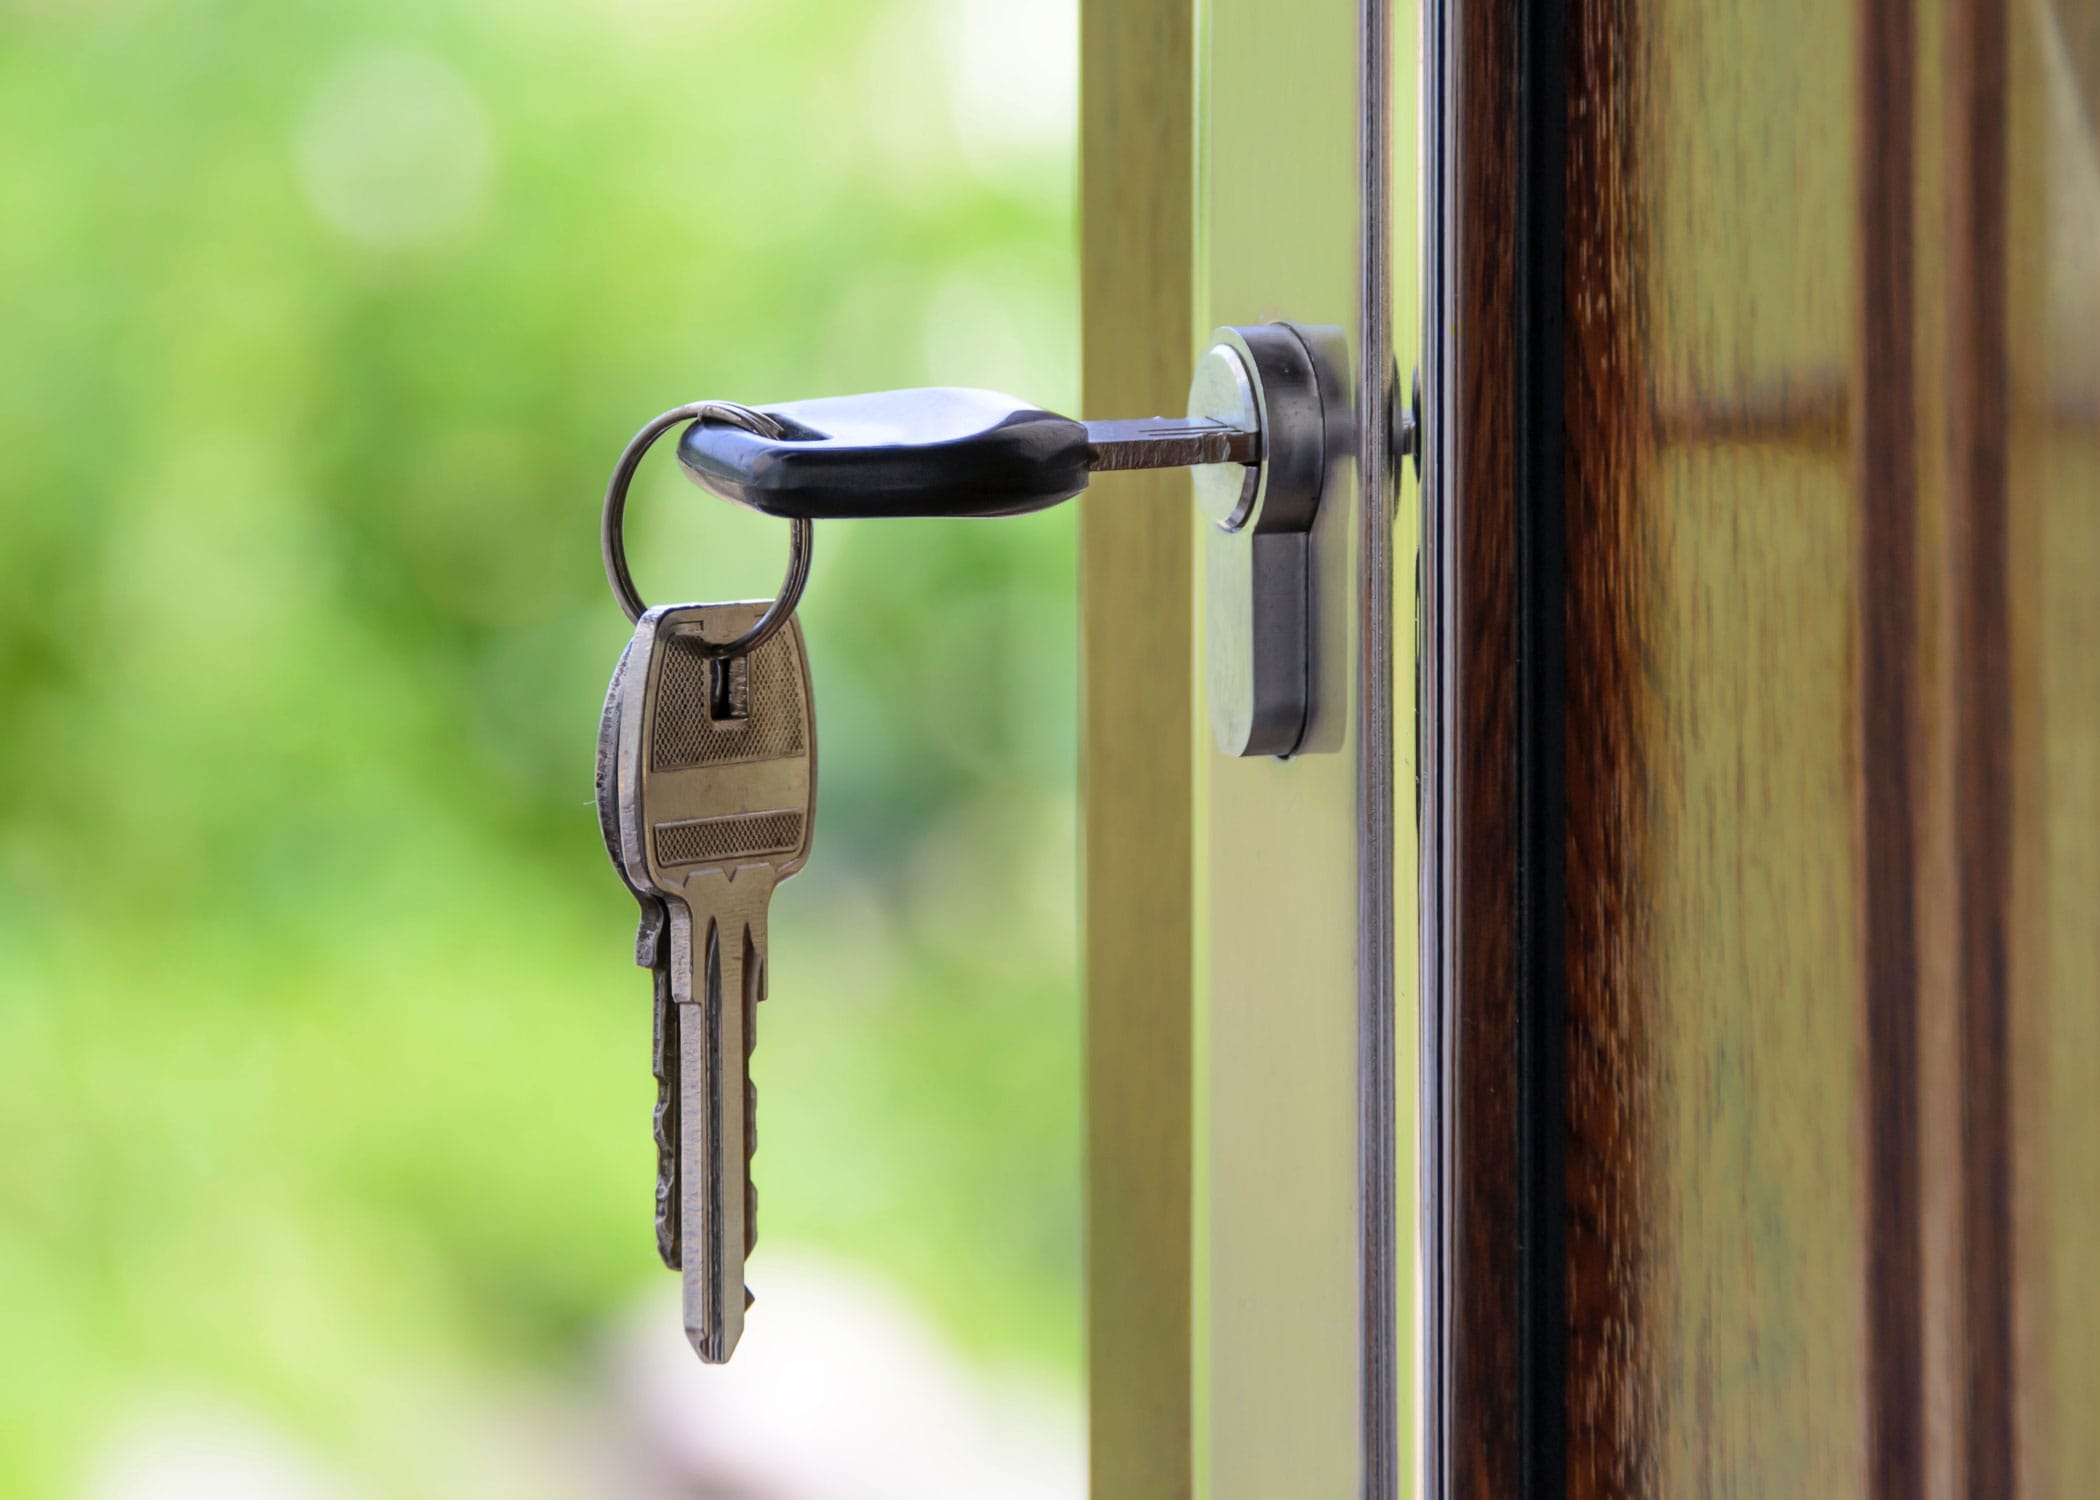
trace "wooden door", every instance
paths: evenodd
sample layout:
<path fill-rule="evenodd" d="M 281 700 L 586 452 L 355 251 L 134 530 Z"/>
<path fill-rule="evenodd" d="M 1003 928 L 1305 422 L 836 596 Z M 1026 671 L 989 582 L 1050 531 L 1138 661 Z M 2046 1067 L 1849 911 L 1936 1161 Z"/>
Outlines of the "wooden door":
<path fill-rule="evenodd" d="M 1722 6 L 1686 0 L 1449 0 L 1435 15 L 1430 467 L 1433 966 L 1427 997 L 1440 1110 L 1432 1162 L 1432 1492 L 1469 1495 L 2078 1495 L 2100 1486 L 2100 1300 L 2092 1292 L 2100 1101 L 2100 655 L 2100 181 L 2094 131 L 2100 12 L 2086 0 L 1874 0 Z"/>
<path fill-rule="evenodd" d="M 1859 0 L 1720 6 L 1697 0 L 1428 0 L 1421 12 L 1328 0 L 1091 5 L 1083 21 L 1086 385 L 1093 411 L 1173 410 L 1208 326 L 1282 316 L 1348 328 L 1359 374 L 1359 472 L 1324 516 L 1320 753 L 1287 764 L 1224 762 L 1202 734 L 1193 523 L 1177 476 L 1105 478 L 1082 520 L 1089 1061 L 1089 1326 L 1095 1493 L 1106 1496 L 2078 1496 L 2100 1484 L 2100 1298 L 2086 1269 L 2100 1238 L 2100 234 L 2100 8 L 2091 0 Z M 1381 461 L 1387 350 L 1421 373 L 1423 503 Z"/>

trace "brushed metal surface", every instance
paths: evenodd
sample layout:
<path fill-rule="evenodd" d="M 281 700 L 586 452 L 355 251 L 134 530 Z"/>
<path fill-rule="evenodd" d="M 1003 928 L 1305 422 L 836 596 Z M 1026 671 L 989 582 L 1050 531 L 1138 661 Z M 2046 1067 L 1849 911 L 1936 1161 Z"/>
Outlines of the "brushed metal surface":
<path fill-rule="evenodd" d="M 1261 436 L 1261 459 L 1236 483 L 1228 466 L 1205 466 L 1193 474 L 1198 510 L 1211 524 L 1204 529 L 1206 693 L 1214 742 L 1225 755 L 1290 755 L 1300 746 L 1309 713 L 1308 542 L 1329 463 L 1354 450 L 1346 334 L 1340 328 L 1274 324 L 1218 329 L 1191 385 L 1191 415 L 1204 415 L 1212 403 Z M 1238 379 L 1218 380 L 1221 365 Z"/>

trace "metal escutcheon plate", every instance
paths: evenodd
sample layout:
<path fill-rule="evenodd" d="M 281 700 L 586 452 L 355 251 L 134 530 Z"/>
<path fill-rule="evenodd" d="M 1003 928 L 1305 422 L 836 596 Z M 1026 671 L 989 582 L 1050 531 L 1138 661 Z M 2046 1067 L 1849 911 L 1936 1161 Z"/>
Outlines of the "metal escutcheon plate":
<path fill-rule="evenodd" d="M 1261 460 L 1253 466 L 1220 463 L 1192 471 L 1203 531 L 1206 575 L 1206 668 L 1210 723 L 1219 748 L 1230 756 L 1289 756 L 1300 746 L 1310 714 L 1309 536 L 1333 459 L 1346 454 L 1352 431 L 1345 334 L 1337 328 L 1275 323 L 1217 329 L 1191 383 L 1188 414 L 1253 429 L 1261 433 Z"/>

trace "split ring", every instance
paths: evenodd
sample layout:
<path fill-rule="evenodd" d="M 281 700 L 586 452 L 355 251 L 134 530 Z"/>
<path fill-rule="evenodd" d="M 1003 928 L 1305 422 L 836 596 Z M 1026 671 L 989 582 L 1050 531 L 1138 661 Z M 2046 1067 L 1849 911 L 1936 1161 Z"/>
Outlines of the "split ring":
<path fill-rule="evenodd" d="M 630 486 L 641 459 L 664 433 L 688 421 L 721 421 L 776 441 L 786 436 L 786 429 L 776 418 L 735 403 L 720 401 L 700 401 L 676 407 L 658 416 L 638 431 L 621 452 L 605 492 L 601 523 L 601 547 L 608 581 L 628 620 L 637 622 L 648 607 L 636 589 L 627 563 L 624 538 L 624 514 Z M 809 518 L 791 520 L 790 558 L 780 591 L 758 620 L 746 631 L 728 643 L 705 643 L 705 654 L 726 658 L 750 653 L 771 638 L 788 621 L 806 585 L 811 559 L 813 530 Z"/>

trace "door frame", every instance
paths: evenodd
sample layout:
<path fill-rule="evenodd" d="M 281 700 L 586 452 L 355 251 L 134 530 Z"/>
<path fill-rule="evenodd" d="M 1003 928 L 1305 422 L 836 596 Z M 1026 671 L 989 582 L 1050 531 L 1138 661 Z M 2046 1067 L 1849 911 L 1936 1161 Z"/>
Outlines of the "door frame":
<path fill-rule="evenodd" d="M 1089 1493 L 1097 1500 L 1155 1500 L 1192 1494 L 1191 1392 L 1194 922 L 1193 739 L 1198 727 L 1192 630 L 1194 549 L 1185 475 L 1175 470 L 1100 474 L 1079 501 L 1081 910 L 1085 1007 L 1085 1265 Z M 1181 411 L 1196 337 L 1193 251 L 1195 16 L 1191 0 L 1090 0 L 1081 7 L 1080 213 L 1083 410 L 1092 415 Z"/>

